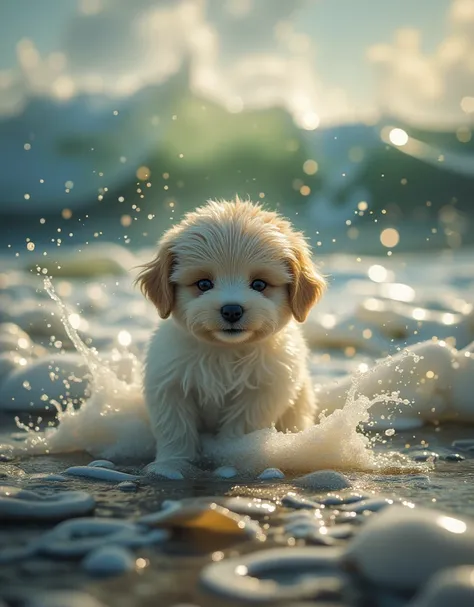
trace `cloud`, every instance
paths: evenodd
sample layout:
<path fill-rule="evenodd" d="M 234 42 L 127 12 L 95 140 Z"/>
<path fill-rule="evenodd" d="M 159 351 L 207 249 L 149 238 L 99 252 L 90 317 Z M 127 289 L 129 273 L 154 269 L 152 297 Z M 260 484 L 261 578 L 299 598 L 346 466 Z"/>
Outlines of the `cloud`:
<path fill-rule="evenodd" d="M 432 54 L 423 53 L 421 32 L 411 29 L 397 30 L 393 44 L 383 44 L 370 47 L 368 51 L 368 59 L 375 67 L 378 89 L 378 104 L 383 111 L 418 124 L 433 125 L 458 125 L 474 120 L 474 115 L 469 98 L 474 97 L 474 0 L 453 0 L 447 19 L 447 34 Z"/>

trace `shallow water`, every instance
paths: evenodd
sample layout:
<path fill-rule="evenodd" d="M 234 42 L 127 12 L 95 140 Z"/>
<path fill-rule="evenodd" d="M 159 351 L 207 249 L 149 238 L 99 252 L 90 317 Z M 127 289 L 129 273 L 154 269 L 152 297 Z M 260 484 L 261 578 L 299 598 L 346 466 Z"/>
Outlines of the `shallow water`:
<path fill-rule="evenodd" d="M 324 271 L 332 276 L 329 293 L 304 326 L 312 351 L 311 367 L 324 416 L 318 426 L 298 435 L 284 435 L 268 430 L 231 443 L 219 443 L 211 438 L 206 443 L 209 471 L 189 481 L 157 481 L 141 475 L 135 491 L 123 491 L 116 482 L 66 475 L 64 481 L 43 478 L 99 458 L 113 460 L 121 471 L 139 475 L 154 453 L 140 390 L 140 366 L 146 341 L 157 320 L 155 311 L 133 288 L 128 268 L 141 260 L 127 251 L 102 249 L 95 251 L 107 273 L 91 276 L 90 263 L 76 264 L 65 252 L 60 275 L 44 286 L 44 275 L 18 267 L 12 271 L 9 259 L 0 268 L 0 321 L 0 344 L 3 352 L 0 368 L 0 450 L 6 462 L 0 464 L 2 483 L 37 491 L 85 490 L 97 499 L 97 516 L 128 518 L 157 510 L 163 500 L 205 496 L 244 495 L 277 501 L 290 490 L 314 496 L 315 492 L 292 482 L 306 472 L 329 468 L 344 471 L 354 491 L 369 495 L 408 499 L 418 504 L 474 517 L 474 427 L 472 344 L 474 336 L 472 252 L 426 256 L 361 259 L 339 256 L 324 258 Z M 158 588 L 149 571 L 165 567 L 159 586 L 162 601 L 201 600 L 195 590 L 185 593 L 178 587 L 179 570 L 192 581 L 207 557 L 187 558 L 200 550 L 198 545 L 175 541 L 166 549 L 181 555 L 172 567 L 156 551 L 151 554 L 153 565 L 131 582 L 137 604 L 143 604 Z M 14 593 L 19 591 L 25 574 L 34 586 L 67 587 L 89 584 L 87 576 L 71 563 L 52 564 L 40 558 L 32 563 L 4 565 L 0 577 Z M 44 529 L 44 524 L 24 523 L 1 527 L 1 545 L 21 545 Z M 100 582 L 93 593 L 119 604 L 125 586 Z M 256 477 L 268 467 L 280 468 L 286 475 L 282 481 L 260 481 Z M 237 475 L 230 480 L 217 479 L 211 471 L 219 465 L 237 466 Z M 454 441 L 469 440 L 473 442 L 453 446 Z M 220 550 L 218 543 L 204 551 Z M 460 461 L 448 461 L 456 452 Z"/>

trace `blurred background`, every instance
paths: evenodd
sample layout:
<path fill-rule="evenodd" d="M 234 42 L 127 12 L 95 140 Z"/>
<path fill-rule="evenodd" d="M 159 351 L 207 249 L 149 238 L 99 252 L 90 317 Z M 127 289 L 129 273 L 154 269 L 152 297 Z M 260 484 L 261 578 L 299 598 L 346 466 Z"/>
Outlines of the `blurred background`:
<path fill-rule="evenodd" d="M 306 232 L 319 251 L 373 254 L 461 247 L 474 241 L 474 0 L 399 0 L 395 3 L 365 0 L 159 0 L 0 0 L 0 246 L 3 252 L 24 249 L 27 239 L 45 247 L 95 241 L 116 242 L 135 248 L 150 245 L 186 211 L 211 198 L 249 197 L 281 210 Z"/>

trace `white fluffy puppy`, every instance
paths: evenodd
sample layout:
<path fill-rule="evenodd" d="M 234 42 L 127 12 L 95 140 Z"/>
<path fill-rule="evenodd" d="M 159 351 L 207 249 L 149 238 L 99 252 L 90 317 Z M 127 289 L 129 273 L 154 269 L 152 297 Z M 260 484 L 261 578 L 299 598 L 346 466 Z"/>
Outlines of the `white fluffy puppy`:
<path fill-rule="evenodd" d="M 144 392 L 156 445 L 156 459 L 149 471 L 168 476 L 174 471 L 183 472 L 189 464 L 200 458 L 200 433 L 215 433 L 223 437 L 235 437 L 274 425 L 279 431 L 300 431 L 314 423 L 316 408 L 314 393 L 307 365 L 308 350 L 299 327 L 295 321 L 303 322 L 324 291 L 325 281 L 313 267 L 308 246 L 302 234 L 294 231 L 285 219 L 254 204 L 237 200 L 233 202 L 212 202 L 186 215 L 180 223 L 167 231 L 159 243 L 156 257 L 144 266 L 137 280 L 146 296 L 152 301 L 163 319 L 152 337 L 146 357 Z"/>

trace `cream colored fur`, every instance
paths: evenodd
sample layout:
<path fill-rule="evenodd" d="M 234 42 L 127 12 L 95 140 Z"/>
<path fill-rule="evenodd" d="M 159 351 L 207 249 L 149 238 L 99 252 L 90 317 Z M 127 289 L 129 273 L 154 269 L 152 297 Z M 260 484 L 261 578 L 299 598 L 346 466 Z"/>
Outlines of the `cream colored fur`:
<path fill-rule="evenodd" d="M 157 447 L 156 460 L 148 469 L 157 474 L 179 477 L 191 463 L 199 460 L 201 434 L 211 432 L 230 438 L 274 425 L 280 431 L 299 431 L 314 423 L 316 403 L 307 365 L 308 350 L 296 321 L 302 322 L 323 292 L 326 283 L 313 266 L 306 240 L 277 214 L 238 199 L 234 202 L 212 202 L 185 216 L 184 220 L 165 234 L 159 244 L 156 257 L 144 267 L 138 278 L 143 291 L 156 306 L 164 321 L 160 323 L 150 342 L 145 365 L 144 392 Z M 220 308 L 227 304 L 240 304 L 244 310 L 242 318 L 232 325 L 222 318 Z M 213 288 L 203 293 L 195 284 L 203 279 L 212 281 Z M 263 280 L 268 286 L 261 292 L 251 289 L 254 280 Z M 228 328 L 237 328 L 239 333 L 229 333 Z"/>

